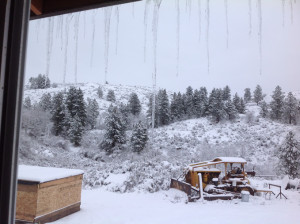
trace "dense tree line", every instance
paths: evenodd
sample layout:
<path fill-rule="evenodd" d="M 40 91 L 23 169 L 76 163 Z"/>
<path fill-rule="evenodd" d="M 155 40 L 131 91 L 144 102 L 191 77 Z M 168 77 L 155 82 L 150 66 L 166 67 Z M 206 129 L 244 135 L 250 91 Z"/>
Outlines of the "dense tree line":
<path fill-rule="evenodd" d="M 29 88 L 32 89 L 43 89 L 50 88 L 50 79 L 45 75 L 43 75 L 39 74 L 38 77 L 31 77 L 29 80 L 29 84 L 30 84 Z"/>

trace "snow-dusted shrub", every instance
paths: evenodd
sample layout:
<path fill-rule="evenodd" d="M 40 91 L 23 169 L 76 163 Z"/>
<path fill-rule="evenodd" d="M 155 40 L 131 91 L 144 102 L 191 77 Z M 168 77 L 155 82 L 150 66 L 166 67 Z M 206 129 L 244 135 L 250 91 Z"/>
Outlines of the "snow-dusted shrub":
<path fill-rule="evenodd" d="M 245 118 L 246 123 L 251 124 L 253 124 L 254 123 L 256 118 L 255 117 L 253 112 L 247 112 Z"/>

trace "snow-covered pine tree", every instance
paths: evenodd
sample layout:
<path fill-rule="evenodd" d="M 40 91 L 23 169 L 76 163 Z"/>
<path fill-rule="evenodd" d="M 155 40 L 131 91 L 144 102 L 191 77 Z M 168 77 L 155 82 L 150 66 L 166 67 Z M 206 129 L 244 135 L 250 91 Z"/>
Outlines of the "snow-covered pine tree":
<path fill-rule="evenodd" d="M 145 147 L 147 143 L 148 139 L 147 129 L 143 126 L 141 122 L 140 122 L 135 125 L 133 130 L 132 132 L 131 141 L 131 145 L 134 152 L 140 153 Z"/>
<path fill-rule="evenodd" d="M 261 108 L 260 111 L 260 116 L 264 118 L 267 118 L 269 115 L 269 111 L 268 107 L 269 108 L 267 103 L 265 101 L 261 101 L 259 104 Z"/>
<path fill-rule="evenodd" d="M 195 88 L 193 97 L 194 105 L 194 115 L 198 118 L 200 118 L 202 114 L 202 110 L 201 99 L 200 91 L 196 89 Z"/>
<path fill-rule="evenodd" d="M 104 98 L 103 97 L 103 91 L 101 87 L 99 86 L 97 89 L 97 94 L 100 99 Z"/>
<path fill-rule="evenodd" d="M 87 124 L 89 125 L 90 129 L 94 129 L 97 121 L 97 119 L 99 115 L 99 106 L 96 100 L 96 99 L 91 100 L 93 99 L 88 98 L 87 101 Z"/>
<path fill-rule="evenodd" d="M 32 105 L 31 100 L 29 96 L 27 96 L 24 101 L 23 106 L 23 107 L 27 109 L 31 109 L 32 107 Z"/>
<path fill-rule="evenodd" d="M 245 114 L 246 108 L 246 106 L 244 101 L 241 97 L 240 100 L 240 109 L 239 113 L 244 114 Z"/>
<path fill-rule="evenodd" d="M 291 178 L 299 178 L 300 176 L 300 147 L 299 142 L 295 139 L 295 135 L 294 133 L 290 131 L 287 135 L 284 142 L 280 147 L 278 151 L 279 164 L 279 168 L 282 173 L 289 176 Z"/>
<path fill-rule="evenodd" d="M 108 113 L 105 119 L 105 132 L 104 139 L 101 144 L 100 147 L 106 151 L 106 152 L 111 153 L 115 150 L 118 145 L 126 143 L 125 128 L 123 123 L 121 120 L 121 115 L 117 107 L 111 105 L 108 109 Z"/>
<path fill-rule="evenodd" d="M 221 121 L 223 119 L 227 117 L 227 113 L 226 113 L 223 99 L 222 95 L 222 89 L 216 89 L 214 88 L 210 94 L 209 99 L 208 110 L 209 108 L 209 114 L 213 119 L 217 123 Z"/>
<path fill-rule="evenodd" d="M 149 97 L 149 100 L 147 114 L 147 118 L 149 122 L 149 125 L 152 126 L 152 110 L 153 98 L 152 93 Z M 155 122 L 154 127 L 158 127 L 158 102 L 157 104 L 158 100 L 158 98 L 156 94 L 156 98 L 155 103 L 156 101 L 155 108 Z"/>
<path fill-rule="evenodd" d="M 250 88 L 246 88 L 244 91 L 244 99 L 245 103 L 247 103 L 251 102 L 252 97 L 251 93 L 251 89 Z"/>
<path fill-rule="evenodd" d="M 185 112 L 184 99 L 181 93 L 180 92 L 177 94 L 176 103 L 178 110 L 178 118 L 179 120 L 183 119 L 184 115 L 185 117 Z"/>
<path fill-rule="evenodd" d="M 194 92 L 193 94 L 193 89 L 190 85 L 188 88 L 187 86 L 185 97 L 185 107 L 187 108 L 186 113 L 188 119 L 193 117 L 194 115 L 194 102 L 193 98 Z"/>
<path fill-rule="evenodd" d="M 121 103 L 119 107 L 119 109 L 121 116 L 122 119 L 121 120 L 123 123 L 126 130 L 130 125 L 130 120 L 129 118 L 130 114 L 130 110 L 129 106 L 123 103 Z"/>
<path fill-rule="evenodd" d="M 59 136 L 57 135 L 62 135 L 64 131 L 64 129 L 65 123 L 64 125 L 65 119 L 65 107 L 64 96 L 62 92 L 58 92 L 60 93 L 55 94 L 53 98 L 53 105 L 51 113 L 52 115 L 51 120 L 53 123 L 53 129 L 54 135 Z"/>
<path fill-rule="evenodd" d="M 179 112 L 178 108 L 179 109 L 177 102 L 178 102 L 177 99 L 177 94 L 175 91 L 172 95 L 172 97 L 170 107 L 170 118 L 172 122 L 178 121 L 180 117 Z"/>
<path fill-rule="evenodd" d="M 222 93 L 223 97 L 222 95 L 224 101 L 227 101 L 231 99 L 231 91 L 229 86 L 227 85 L 226 85 L 223 90 L 223 95 Z"/>
<path fill-rule="evenodd" d="M 236 92 L 233 98 L 232 102 L 234 105 L 237 111 L 240 113 L 241 109 L 241 99 L 238 95 Z"/>
<path fill-rule="evenodd" d="M 70 128 L 67 131 L 68 139 L 69 137 L 71 144 L 72 142 L 75 146 L 79 146 L 81 141 L 84 130 L 84 127 L 82 125 L 81 120 L 77 114 L 75 116 L 70 118 L 69 123 Z"/>
<path fill-rule="evenodd" d="M 132 93 L 130 96 L 129 103 L 129 105 L 128 105 L 130 109 L 131 114 L 135 115 L 133 116 L 138 116 L 140 114 L 141 110 L 141 104 L 137 94 L 136 93 Z"/>
<path fill-rule="evenodd" d="M 107 101 L 114 102 L 116 102 L 115 94 L 113 90 L 109 90 L 107 94 Z"/>
<path fill-rule="evenodd" d="M 201 87 L 200 90 L 200 102 L 201 102 L 200 106 L 201 110 L 200 108 L 201 112 L 201 117 L 203 117 L 207 115 L 208 107 L 208 93 L 206 87 Z"/>
<path fill-rule="evenodd" d="M 78 116 L 81 121 L 83 127 L 87 126 L 86 125 L 87 115 L 86 106 L 83 93 L 81 89 L 77 89 L 74 87 L 70 87 L 70 88 L 67 93 L 66 100 L 66 106 L 72 118 L 76 115 Z"/>
<path fill-rule="evenodd" d="M 39 103 L 39 106 L 42 110 L 47 111 L 51 111 L 52 109 L 52 98 L 50 93 L 47 93 L 43 94 Z"/>
<path fill-rule="evenodd" d="M 272 96 L 272 100 L 270 104 L 271 112 L 270 110 L 270 115 L 272 119 L 277 120 L 281 120 L 282 118 L 284 106 L 284 93 L 282 91 L 280 86 L 277 86 L 274 91 Z"/>
<path fill-rule="evenodd" d="M 233 120 L 237 118 L 238 116 L 238 112 L 235 107 L 231 100 L 230 99 L 226 101 L 225 104 L 225 110 L 227 114 L 227 116 L 229 120 Z"/>
<path fill-rule="evenodd" d="M 164 90 L 159 90 L 157 98 L 158 98 L 157 105 L 158 103 L 158 126 L 168 125 L 170 121 L 170 112 L 168 96 L 166 90 L 167 89 L 162 89 Z"/>
<path fill-rule="evenodd" d="M 296 124 L 297 119 L 298 107 L 298 102 L 297 100 L 291 92 L 290 91 L 285 99 L 284 103 L 283 116 L 284 121 L 290 124 Z"/>
<path fill-rule="evenodd" d="M 262 92 L 262 89 L 260 85 L 257 85 L 255 91 L 254 89 L 253 98 L 254 102 L 257 103 L 258 106 L 259 102 L 263 100 L 264 96 Z"/>

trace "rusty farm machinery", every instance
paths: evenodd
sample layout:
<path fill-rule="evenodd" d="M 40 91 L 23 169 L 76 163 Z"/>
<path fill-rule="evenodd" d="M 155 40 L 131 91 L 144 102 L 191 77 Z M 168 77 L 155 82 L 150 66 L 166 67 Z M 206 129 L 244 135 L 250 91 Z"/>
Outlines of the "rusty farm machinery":
<path fill-rule="evenodd" d="M 224 200 L 230 200 L 236 198 L 240 198 L 242 193 L 254 195 L 256 190 L 250 183 L 247 177 L 247 173 L 245 170 L 245 165 L 247 162 L 245 159 L 236 157 L 219 157 L 209 161 L 207 161 L 190 164 L 185 171 L 182 176 L 176 179 L 171 179 L 171 188 L 175 188 L 185 192 L 188 196 L 189 201 L 194 201 L 198 199 L 210 200 L 215 200 L 219 199 Z"/>

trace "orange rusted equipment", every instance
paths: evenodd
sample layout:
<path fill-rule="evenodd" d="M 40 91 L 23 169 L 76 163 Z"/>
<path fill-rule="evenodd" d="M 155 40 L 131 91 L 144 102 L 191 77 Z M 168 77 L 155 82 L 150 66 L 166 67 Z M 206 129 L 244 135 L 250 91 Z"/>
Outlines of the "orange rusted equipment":
<path fill-rule="evenodd" d="M 219 199 L 228 200 L 239 197 L 241 191 L 247 191 L 254 196 L 254 188 L 250 184 L 245 171 L 245 165 L 247 162 L 245 159 L 236 157 L 218 157 L 213 160 L 195 163 L 188 165 L 181 181 L 180 178 L 171 180 L 171 188 L 175 188 L 186 192 L 188 196 L 190 201 L 201 198 L 201 195 L 203 195 L 203 199 L 210 200 L 214 200 Z"/>

